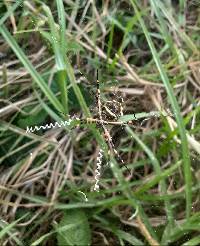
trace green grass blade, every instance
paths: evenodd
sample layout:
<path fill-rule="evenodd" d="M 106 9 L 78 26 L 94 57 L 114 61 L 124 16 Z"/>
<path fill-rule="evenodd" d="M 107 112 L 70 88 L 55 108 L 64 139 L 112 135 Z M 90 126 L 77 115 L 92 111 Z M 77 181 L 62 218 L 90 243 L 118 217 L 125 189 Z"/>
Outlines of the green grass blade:
<path fill-rule="evenodd" d="M 161 171 L 160 165 L 157 159 L 153 153 L 140 139 L 130 128 L 130 127 L 127 126 L 126 129 L 127 131 L 137 142 L 146 153 L 150 159 L 155 171 L 157 176 L 160 176 L 162 173 L 162 169 Z M 171 230 L 174 222 L 173 214 L 172 209 L 170 204 L 169 199 L 165 199 L 165 207 L 167 212 L 168 220 L 171 226 Z M 161 190 L 162 194 L 166 194 L 167 192 L 166 184 L 164 180 L 162 178 L 160 181 Z"/>
<path fill-rule="evenodd" d="M 20 5 L 22 2 L 22 0 L 20 0 L 16 1 L 16 2 L 11 8 L 10 6 L 8 10 L 0 20 L 0 26 L 8 19 L 6 18 L 10 18 L 9 17 L 15 10 L 19 5 L 20 7 Z"/>
<path fill-rule="evenodd" d="M 59 21 L 59 25 L 60 29 L 58 31 L 55 23 L 50 9 L 47 5 L 43 4 L 43 8 L 47 16 L 48 22 L 50 27 L 51 35 L 51 41 L 53 48 L 55 56 L 56 68 L 57 69 L 56 74 L 56 81 L 59 87 L 59 88 L 61 95 L 61 101 L 64 109 L 64 113 L 68 114 L 69 113 L 68 104 L 67 83 L 67 78 L 66 74 L 67 74 L 66 70 L 65 59 L 65 23 L 64 8 L 62 2 L 63 1 L 57 0 L 57 5 Z"/>
<path fill-rule="evenodd" d="M 140 13 L 136 5 L 133 0 L 131 0 L 134 9 L 139 21 L 147 40 L 148 44 L 150 48 L 155 62 L 160 74 L 162 80 L 164 84 L 171 104 L 174 114 L 176 118 L 180 136 L 181 137 L 181 141 L 183 160 L 184 173 L 185 179 L 186 201 L 186 216 L 188 217 L 190 216 L 192 201 L 192 190 L 191 192 L 192 184 L 191 164 L 190 162 L 189 151 L 187 141 L 186 132 L 183 120 L 181 115 L 180 112 L 179 106 L 173 92 L 173 90 L 167 75 L 162 65 L 155 47 L 151 38 L 144 22 L 140 15 Z"/>
<path fill-rule="evenodd" d="M 26 56 L 22 50 L 11 35 L 7 29 L 3 24 L 1 27 L 0 25 L 0 31 L 3 36 L 7 42 L 11 47 L 15 53 L 16 55 L 23 64 L 24 66 L 28 71 L 34 80 L 43 92 L 47 97 L 52 104 L 57 110 L 62 111 L 63 109 L 62 105 L 60 103 L 52 92 L 49 88 L 48 86 L 40 75 L 35 69 Z"/>
<path fill-rule="evenodd" d="M 5 235 L 6 234 L 20 221 L 28 215 L 28 213 L 26 213 L 26 214 L 22 216 L 22 217 L 15 221 L 14 221 L 3 228 L 0 232 L 0 239 L 2 239 Z"/>
<path fill-rule="evenodd" d="M 138 190 L 136 191 L 136 195 L 141 194 L 148 190 L 155 185 L 164 178 L 170 177 L 168 176 L 170 175 L 177 169 L 181 166 L 182 161 L 178 161 L 176 164 L 172 165 L 169 169 L 165 170 L 160 174 L 159 175 L 155 175 L 155 177 L 151 180 L 150 181 L 145 183 L 145 184 L 140 186 Z"/>
<path fill-rule="evenodd" d="M 145 244 L 138 239 L 129 233 L 126 232 L 122 230 L 116 230 L 115 233 L 117 236 L 125 241 L 129 242 L 131 245 L 134 245 L 141 246 Z"/>
<path fill-rule="evenodd" d="M 74 91 L 77 98 L 81 107 L 82 107 L 82 109 L 86 117 L 91 117 L 91 115 L 86 103 L 80 90 L 80 89 L 77 84 L 76 81 L 74 74 L 73 68 L 72 67 L 67 57 L 66 59 L 67 75 L 68 76 Z"/>
<path fill-rule="evenodd" d="M 67 116 L 69 113 L 68 102 L 68 98 L 67 81 L 67 74 L 66 70 L 61 70 L 56 73 L 56 81 L 59 87 L 59 89 L 61 93 L 61 102 L 63 106 L 64 109 L 63 114 L 64 112 Z"/>
<path fill-rule="evenodd" d="M 195 237 L 183 244 L 181 245 L 184 246 L 196 246 L 200 245 L 200 236 L 197 236 Z"/>
<path fill-rule="evenodd" d="M 60 32 L 60 41 L 61 49 L 64 53 L 65 51 L 65 47 L 66 39 L 65 32 L 66 28 L 65 13 L 63 2 L 62 0 L 56 0 L 58 13 L 59 22 Z"/>
<path fill-rule="evenodd" d="M 53 234 L 65 231 L 73 228 L 77 226 L 77 224 L 68 224 L 70 225 L 66 225 L 58 228 L 53 231 L 49 232 L 50 233 L 45 234 L 32 243 L 31 246 L 34 246 L 41 245 L 42 242 L 46 239 Z M 83 221 L 78 222 L 80 223 Z"/>
<path fill-rule="evenodd" d="M 113 44 L 113 38 L 115 25 L 112 20 L 111 23 L 111 28 L 109 36 L 108 46 L 107 51 L 107 61 L 108 61 L 110 57 Z"/>
<path fill-rule="evenodd" d="M 66 37 L 65 32 L 66 28 L 65 13 L 63 2 L 62 0 L 56 0 L 58 13 L 59 22 L 60 32 L 60 49 L 62 52 L 63 56 L 63 60 L 65 60 L 65 55 L 66 51 L 65 49 Z M 59 85 L 61 93 L 61 98 L 62 104 L 64 108 L 64 112 L 67 114 L 69 114 L 68 103 L 68 99 L 67 80 L 67 73 L 66 68 L 65 70 L 59 71 L 57 75 L 57 81 Z"/>
<path fill-rule="evenodd" d="M 125 196 L 130 200 L 130 202 L 134 209 L 138 209 L 138 213 L 139 215 L 152 237 L 158 241 L 158 240 L 157 236 L 152 227 L 147 216 L 144 211 L 141 204 L 140 203 L 133 194 L 130 188 L 128 186 L 124 191 Z M 126 186 L 126 179 L 125 181 L 122 173 L 118 166 L 116 161 L 112 155 L 110 158 L 110 166 L 115 177 L 119 183 L 120 187 Z"/>
<path fill-rule="evenodd" d="M 158 117 L 162 115 L 159 111 L 152 111 L 148 113 L 144 112 L 132 114 L 127 114 L 119 117 L 118 121 L 127 122 L 131 120 L 135 120 L 149 117 Z"/>
<path fill-rule="evenodd" d="M 151 2 L 153 9 L 154 9 L 157 16 L 162 30 L 162 34 L 164 38 L 166 43 L 167 43 L 169 48 L 171 48 L 172 52 L 176 55 L 176 50 L 175 50 L 172 38 L 169 33 L 169 31 L 163 17 L 160 12 L 155 0 L 151 0 L 150 2 Z"/>
<path fill-rule="evenodd" d="M 52 43 L 55 55 L 56 63 L 57 67 L 57 71 L 64 70 L 65 70 L 65 63 L 63 58 L 62 51 L 60 48 L 60 39 L 58 30 L 55 24 L 54 19 L 51 12 L 50 8 L 47 5 L 43 4 L 43 9 L 47 16 L 48 22 L 50 27 L 52 38 Z"/>
<path fill-rule="evenodd" d="M 198 54 L 199 52 L 196 46 L 188 35 L 181 29 L 180 28 L 174 19 L 172 15 L 165 6 L 164 3 L 159 0 L 156 0 L 156 4 L 158 5 L 160 9 L 168 20 L 169 20 L 170 24 L 174 29 L 180 37 L 185 43 L 193 52 Z"/>

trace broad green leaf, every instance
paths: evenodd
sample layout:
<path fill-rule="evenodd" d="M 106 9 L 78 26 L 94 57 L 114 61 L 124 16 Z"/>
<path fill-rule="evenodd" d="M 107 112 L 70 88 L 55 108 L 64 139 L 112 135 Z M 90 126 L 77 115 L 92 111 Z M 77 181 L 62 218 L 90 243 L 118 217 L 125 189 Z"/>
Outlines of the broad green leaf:
<path fill-rule="evenodd" d="M 62 219 L 59 224 L 59 227 L 62 227 L 68 225 L 75 225 L 71 228 L 66 230 L 59 231 L 58 227 L 57 241 L 58 239 L 58 246 L 66 245 L 71 246 L 75 246 L 73 245 L 79 246 L 86 245 L 84 246 L 91 245 L 91 233 L 88 221 L 86 215 L 83 210 L 73 209 L 75 210 L 68 210 L 64 215 Z"/>

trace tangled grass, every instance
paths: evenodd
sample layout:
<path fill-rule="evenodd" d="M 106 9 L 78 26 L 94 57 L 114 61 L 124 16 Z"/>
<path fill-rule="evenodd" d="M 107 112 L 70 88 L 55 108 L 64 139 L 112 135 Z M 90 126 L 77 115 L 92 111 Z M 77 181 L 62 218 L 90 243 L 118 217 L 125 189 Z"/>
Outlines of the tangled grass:
<path fill-rule="evenodd" d="M 200 6 L 199 1 L 173 0 L 166 1 L 156 0 L 118 0 L 95 1 L 91 0 L 21 1 L 4 1 L 0 2 L 0 126 L 0 245 L 174 245 L 200 245 L 200 205 L 199 197 L 200 163 L 199 159 L 200 151 L 200 59 Z M 117 94 L 124 98 L 123 106 L 124 114 L 121 118 L 124 122 L 135 119 L 135 125 L 115 125 L 107 127 L 117 150 L 131 172 L 130 174 L 109 150 L 102 132 L 98 124 L 86 122 L 70 128 L 67 123 L 62 127 L 41 128 L 36 132 L 26 132 L 32 126 L 50 126 L 51 122 L 69 122 L 68 115 L 75 115 L 79 118 L 96 118 L 95 94 L 96 90 L 95 75 L 98 68 L 102 103 L 117 101 Z M 98 178 L 99 192 L 91 191 L 94 185 L 100 150 L 104 153 L 101 162 L 101 174 Z M 112 102 L 109 109 L 105 105 L 104 109 L 112 114 Z M 152 117 L 152 112 L 157 112 L 161 117 Z M 86 195 L 86 201 L 80 191 Z"/>

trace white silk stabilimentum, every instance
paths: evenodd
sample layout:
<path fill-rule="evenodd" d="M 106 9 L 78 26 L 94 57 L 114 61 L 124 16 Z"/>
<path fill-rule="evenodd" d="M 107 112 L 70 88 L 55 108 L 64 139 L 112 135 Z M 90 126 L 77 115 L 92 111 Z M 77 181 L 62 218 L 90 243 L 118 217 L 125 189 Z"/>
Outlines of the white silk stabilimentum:
<path fill-rule="evenodd" d="M 103 154 L 103 150 L 101 149 L 100 148 L 97 158 L 97 167 L 95 171 L 96 175 L 95 176 L 95 180 L 96 180 L 94 188 L 95 191 L 99 192 L 99 187 L 98 182 L 99 184 L 99 179 L 101 167 Z"/>
<path fill-rule="evenodd" d="M 71 125 L 72 119 L 70 119 L 66 121 L 61 121 L 60 123 L 56 122 L 53 124 L 54 123 L 46 124 L 44 127 L 43 125 L 39 126 L 30 127 L 30 129 L 27 125 L 26 133 L 37 131 L 39 131 L 41 129 L 46 130 L 44 129 L 49 129 L 57 127 L 65 127 L 67 124 L 69 127 L 70 123 Z"/>

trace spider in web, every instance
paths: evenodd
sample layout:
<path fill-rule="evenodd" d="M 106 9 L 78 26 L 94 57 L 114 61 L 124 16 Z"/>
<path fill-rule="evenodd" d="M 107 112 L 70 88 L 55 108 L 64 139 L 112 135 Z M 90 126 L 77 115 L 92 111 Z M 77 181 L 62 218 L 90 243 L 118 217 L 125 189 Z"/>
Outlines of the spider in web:
<path fill-rule="evenodd" d="M 120 116 L 123 116 L 123 99 L 124 98 L 120 97 L 120 101 L 117 101 L 114 99 L 110 101 L 106 101 L 106 103 L 102 105 L 101 98 L 100 85 L 98 78 L 98 69 L 97 71 L 97 75 L 96 84 L 97 88 L 96 93 L 96 102 L 98 114 L 98 119 L 97 117 L 100 126 L 103 130 L 103 135 L 106 142 L 109 148 L 109 155 L 113 153 L 117 158 L 116 159 L 125 166 L 127 170 L 131 173 L 127 166 L 125 164 L 123 160 L 120 156 L 113 143 L 112 138 L 106 126 L 107 125 L 118 125 L 123 126 L 124 124 L 123 122 L 119 122 L 118 120 Z M 133 122 L 131 121 L 127 123 L 129 124 L 133 124 Z"/>
<path fill-rule="evenodd" d="M 105 102 L 107 103 L 102 104 L 101 99 L 100 84 L 98 78 L 98 71 L 97 69 L 96 90 L 96 102 L 97 114 L 97 118 L 92 119 L 88 118 L 86 119 L 87 123 L 92 122 L 96 122 L 99 127 L 103 130 L 103 136 L 109 148 L 108 155 L 114 154 L 115 155 L 117 160 L 124 165 L 131 175 L 131 173 L 129 169 L 125 164 L 123 160 L 116 149 L 113 143 L 112 138 L 106 126 L 109 125 L 120 125 L 120 126 L 124 125 L 124 123 L 119 121 L 118 120 L 120 116 L 123 116 L 123 99 L 124 98 L 120 97 L 120 101 L 116 101 L 115 99 L 108 101 Z M 95 171 L 96 173 L 95 179 L 96 181 L 94 188 L 94 190 L 99 191 L 99 184 L 98 186 L 100 173 L 103 154 L 103 150 L 101 148 L 97 157 L 97 167 Z M 133 122 L 129 120 L 128 124 L 133 124 Z"/>
<path fill-rule="evenodd" d="M 80 124 L 88 124 L 95 123 L 98 128 L 102 130 L 104 139 L 107 144 L 108 148 L 108 158 L 110 155 L 114 155 L 116 159 L 119 163 L 123 164 L 129 172 L 131 174 L 130 170 L 125 164 L 115 147 L 111 136 L 107 126 L 115 126 L 134 125 L 134 121 L 129 121 L 126 123 L 119 121 L 119 117 L 123 116 L 123 106 L 124 102 L 122 97 L 118 96 L 119 101 L 116 99 L 117 97 L 115 93 L 111 96 L 111 100 L 107 100 L 104 104 L 101 100 L 100 83 L 98 79 L 98 71 L 97 69 L 96 88 L 96 103 L 95 107 L 94 118 L 84 118 L 72 117 L 77 121 L 78 125 Z M 101 147 L 97 158 L 97 168 L 95 171 L 98 173 L 95 177 L 96 181 L 97 181 L 98 181 L 97 176 L 100 176 L 100 172 L 103 154 L 103 149 L 102 151 Z M 98 190 L 99 186 L 98 186 L 97 182 L 96 182 L 95 187 L 97 188 L 93 190 Z"/>
<path fill-rule="evenodd" d="M 110 100 L 108 100 L 104 103 L 102 103 L 101 96 L 100 87 L 100 83 L 98 79 L 98 71 L 97 69 L 96 88 L 96 97 L 95 95 L 96 101 L 96 113 L 94 113 L 94 117 L 92 118 L 82 118 L 74 117 L 74 116 L 69 120 L 78 122 L 74 125 L 85 125 L 95 123 L 98 128 L 102 130 L 104 139 L 107 144 L 108 148 L 108 158 L 112 155 L 115 157 L 118 162 L 124 165 L 131 175 L 130 169 L 125 165 L 125 164 L 123 160 L 116 149 L 109 131 L 108 126 L 122 126 L 128 125 L 135 126 L 135 120 L 138 120 L 133 112 L 134 120 L 131 120 L 125 123 L 125 122 L 119 120 L 120 117 L 123 116 L 123 106 L 124 102 L 122 97 L 120 95 L 119 100 L 116 100 L 117 97 L 114 92 L 114 98 Z M 101 169 L 102 160 L 103 154 L 103 150 L 100 148 L 97 158 L 97 167 L 95 171 L 96 175 L 95 176 L 96 184 L 95 182 L 94 190 L 99 191 L 99 184 L 98 186 Z M 145 121 L 151 119 L 149 118 L 145 118 L 140 125 L 141 127 Z M 154 116 L 158 117 L 158 115 L 152 115 L 150 116 L 156 117 Z M 63 114 L 65 113 L 59 112 Z"/>
<path fill-rule="evenodd" d="M 100 83 L 98 79 L 98 71 L 97 69 L 96 88 L 96 114 L 94 114 L 94 118 L 81 118 L 73 117 L 73 120 L 77 121 L 77 124 L 88 124 L 95 123 L 97 127 L 103 131 L 103 136 L 108 147 L 108 156 L 113 155 L 119 163 L 123 164 L 129 172 L 131 174 L 130 170 L 125 164 L 123 160 L 116 149 L 109 131 L 107 126 L 122 126 L 129 125 L 134 126 L 137 119 L 134 113 L 133 113 L 135 120 L 131 120 L 127 122 L 126 123 L 119 120 L 120 117 L 123 116 L 123 106 L 124 102 L 122 97 L 121 96 L 117 102 L 116 97 L 115 93 L 114 95 L 114 99 L 110 98 L 113 100 L 108 100 L 104 103 L 103 104 L 101 100 Z M 100 173 L 103 154 L 103 149 L 102 151 L 101 147 L 98 155 L 97 158 L 97 167 L 95 171 L 96 173 L 95 179 L 96 181 L 94 190 L 100 191 L 99 190 L 99 185 L 98 185 Z M 144 121 L 148 120 L 148 118 L 144 120 L 143 120 L 141 125 L 142 125 Z"/>

